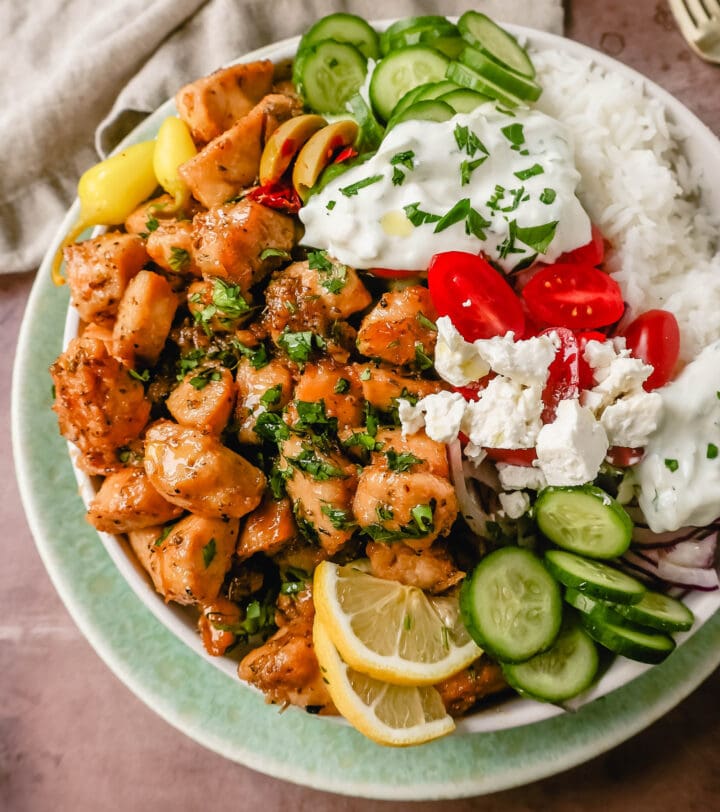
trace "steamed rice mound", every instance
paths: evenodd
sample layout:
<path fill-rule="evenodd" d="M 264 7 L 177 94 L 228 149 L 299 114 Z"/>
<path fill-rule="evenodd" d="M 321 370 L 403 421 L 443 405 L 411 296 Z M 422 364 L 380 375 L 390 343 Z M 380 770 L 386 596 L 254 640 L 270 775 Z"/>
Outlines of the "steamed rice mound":
<path fill-rule="evenodd" d="M 577 193 L 587 212 L 613 246 L 608 256 L 608 266 L 622 289 L 633 316 L 653 308 L 664 308 L 675 313 L 681 332 L 681 356 L 685 361 L 695 357 L 702 348 L 720 337 L 720 254 L 716 253 L 717 225 L 710 212 L 699 203 L 699 181 L 677 147 L 683 136 L 668 120 L 662 103 L 645 95 L 643 83 L 614 72 L 610 73 L 588 60 L 548 51 L 531 53 L 544 91 L 537 107 L 567 125 L 574 148 L 576 165 L 583 177 Z"/>

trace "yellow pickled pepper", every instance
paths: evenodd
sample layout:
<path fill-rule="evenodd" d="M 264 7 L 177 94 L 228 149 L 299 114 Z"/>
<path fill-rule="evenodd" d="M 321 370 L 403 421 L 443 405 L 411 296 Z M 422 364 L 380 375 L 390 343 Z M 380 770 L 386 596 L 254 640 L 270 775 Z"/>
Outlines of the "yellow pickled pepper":
<path fill-rule="evenodd" d="M 52 280 L 59 285 L 64 284 L 65 280 L 60 271 L 64 247 L 74 242 L 81 232 L 92 225 L 118 225 L 123 223 L 136 207 L 150 196 L 158 185 L 153 165 L 155 141 L 146 141 L 131 146 L 93 166 L 81 176 L 78 186 L 78 195 L 81 209 L 79 218 L 56 252 L 52 267 Z"/>
<path fill-rule="evenodd" d="M 160 184 L 174 199 L 173 211 L 179 211 L 186 205 L 190 197 L 190 190 L 178 172 L 179 167 L 197 154 L 197 150 L 188 127 L 186 123 L 177 117 L 169 117 L 164 120 L 159 129 L 154 157 L 154 168 L 155 174 Z"/>

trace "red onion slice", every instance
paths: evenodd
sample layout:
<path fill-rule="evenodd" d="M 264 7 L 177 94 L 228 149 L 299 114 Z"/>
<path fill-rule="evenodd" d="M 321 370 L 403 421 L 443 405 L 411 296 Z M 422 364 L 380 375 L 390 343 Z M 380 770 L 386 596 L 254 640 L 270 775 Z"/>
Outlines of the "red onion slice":
<path fill-rule="evenodd" d="M 447 446 L 451 477 L 455 490 L 461 514 L 472 531 L 481 537 L 488 538 L 487 523 L 494 520 L 494 515 L 484 507 L 475 487 L 468 487 L 467 479 L 476 479 L 488 488 L 499 489 L 499 483 L 493 483 L 491 473 L 486 465 L 482 464 L 476 468 L 471 463 L 464 463 L 460 441 L 456 440 Z"/>

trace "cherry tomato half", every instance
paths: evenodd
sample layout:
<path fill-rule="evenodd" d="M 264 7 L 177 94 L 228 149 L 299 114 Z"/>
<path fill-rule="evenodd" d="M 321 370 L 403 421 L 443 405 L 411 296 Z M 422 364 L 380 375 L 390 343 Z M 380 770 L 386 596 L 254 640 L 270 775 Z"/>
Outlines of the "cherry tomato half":
<path fill-rule="evenodd" d="M 449 316 L 457 329 L 467 341 L 490 338 L 513 331 L 518 338 L 523 334 L 525 321 L 521 302 L 503 276 L 482 257 L 464 252 L 452 251 L 435 255 L 431 260 L 428 272 L 428 285 L 433 302 L 439 315 Z"/>
<path fill-rule="evenodd" d="M 626 339 L 627 346 L 636 357 L 653 366 L 654 370 L 643 386 L 646 391 L 651 391 L 664 385 L 670 380 L 679 357 L 680 335 L 678 324 L 673 314 L 668 311 L 658 309 L 645 312 L 636 318 L 622 333 Z"/>
<path fill-rule="evenodd" d="M 379 278 L 390 279 L 394 279 L 407 278 L 408 276 L 417 275 L 418 271 L 413 271 L 397 269 L 372 268 L 367 271 L 374 276 Z"/>
<path fill-rule="evenodd" d="M 606 460 L 612 465 L 616 467 L 623 468 L 629 467 L 636 464 L 642 460 L 644 455 L 644 449 L 619 446 L 611 446 L 608 450 L 606 456 Z"/>
<path fill-rule="evenodd" d="M 548 377 L 542 396 L 544 404 L 542 416 L 542 422 L 546 424 L 554 421 L 558 404 L 562 400 L 578 397 L 580 392 L 580 356 L 578 342 L 576 336 L 567 328 L 560 327 L 545 330 L 542 334 L 554 332 L 559 336 L 560 346 L 553 361 L 549 366 Z"/>
<path fill-rule="evenodd" d="M 533 463 L 538 457 L 535 448 L 506 449 L 496 448 L 484 448 L 489 458 L 496 462 L 502 462 L 507 464 L 527 467 L 531 467 Z"/>
<path fill-rule="evenodd" d="M 591 239 L 589 243 L 574 250 L 563 254 L 558 258 L 557 262 L 561 264 L 575 264 L 597 266 L 603 262 L 605 250 L 604 237 L 596 225 L 592 224 L 591 229 Z"/>
<path fill-rule="evenodd" d="M 523 290 L 522 295 L 532 317 L 548 325 L 556 325 L 577 330 L 604 326 L 614 323 L 622 316 L 624 309 L 622 294 L 616 282 L 602 271 L 588 265 L 554 264 L 540 270 L 528 283 Z"/>

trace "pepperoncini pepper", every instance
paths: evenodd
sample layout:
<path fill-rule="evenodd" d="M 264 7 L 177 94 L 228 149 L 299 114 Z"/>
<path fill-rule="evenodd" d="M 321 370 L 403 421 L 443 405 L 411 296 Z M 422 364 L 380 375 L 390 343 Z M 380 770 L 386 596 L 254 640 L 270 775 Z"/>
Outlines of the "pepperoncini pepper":
<path fill-rule="evenodd" d="M 179 166 L 189 160 L 197 154 L 197 149 L 191 136 L 189 128 L 185 122 L 176 117 L 170 117 L 165 119 L 159 129 L 154 156 L 154 168 L 155 174 L 160 184 L 174 199 L 173 211 L 178 211 L 185 207 L 190 197 L 190 191 L 187 185 L 178 172 Z"/>
<path fill-rule="evenodd" d="M 53 281 L 58 285 L 64 284 L 65 280 L 60 271 L 64 247 L 72 243 L 87 228 L 94 225 L 118 225 L 124 222 L 134 209 L 151 195 L 158 184 L 153 165 L 156 141 L 148 141 L 133 145 L 91 167 L 82 175 L 78 184 L 78 195 L 81 209 L 79 219 L 65 238 L 55 254 L 51 271 Z"/>

